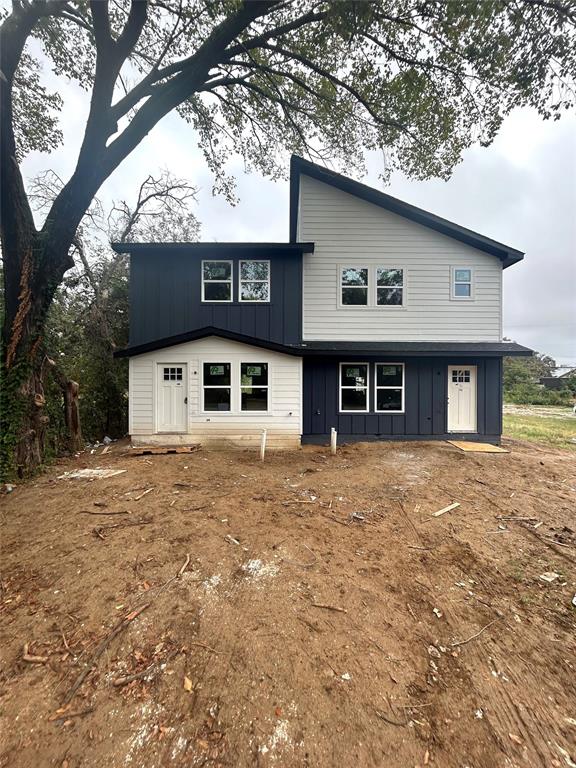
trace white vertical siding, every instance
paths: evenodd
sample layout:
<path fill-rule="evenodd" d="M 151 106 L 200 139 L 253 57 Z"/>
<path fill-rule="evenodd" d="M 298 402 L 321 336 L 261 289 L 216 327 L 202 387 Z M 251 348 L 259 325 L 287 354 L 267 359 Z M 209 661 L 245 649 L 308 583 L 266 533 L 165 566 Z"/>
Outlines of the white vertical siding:
<path fill-rule="evenodd" d="M 182 344 L 136 356 L 130 359 L 129 388 L 129 428 L 133 441 L 141 443 L 151 442 L 172 443 L 227 441 L 243 444 L 258 443 L 262 429 L 267 428 L 270 447 L 299 443 L 301 431 L 302 407 L 301 387 L 302 367 L 301 358 L 215 337 L 208 338 Z M 232 362 L 233 395 L 237 392 L 240 362 L 266 362 L 269 366 L 269 409 L 268 413 L 234 411 L 230 413 L 211 412 L 202 414 L 201 369 L 203 362 Z M 186 435 L 174 435 L 158 434 L 156 419 L 156 380 L 158 364 L 187 364 L 188 427 Z"/>
<path fill-rule="evenodd" d="M 499 259 L 307 176 L 300 175 L 298 235 L 300 241 L 315 241 L 315 253 L 304 255 L 303 282 L 303 339 L 308 340 L 487 341 L 501 341 L 502 267 Z M 382 266 L 403 268 L 405 279 L 405 307 L 339 307 L 339 266 Z M 451 267 L 472 267 L 474 271 L 474 299 L 470 301 L 451 300 Z"/>

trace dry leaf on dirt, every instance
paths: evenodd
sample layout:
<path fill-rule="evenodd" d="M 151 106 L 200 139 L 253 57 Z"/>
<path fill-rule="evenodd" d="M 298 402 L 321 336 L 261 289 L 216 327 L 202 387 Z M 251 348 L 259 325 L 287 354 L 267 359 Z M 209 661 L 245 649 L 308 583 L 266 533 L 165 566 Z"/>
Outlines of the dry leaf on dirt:
<path fill-rule="evenodd" d="M 186 691 L 191 692 L 192 692 L 193 688 L 193 684 L 191 679 L 186 676 L 185 675 L 183 686 Z"/>

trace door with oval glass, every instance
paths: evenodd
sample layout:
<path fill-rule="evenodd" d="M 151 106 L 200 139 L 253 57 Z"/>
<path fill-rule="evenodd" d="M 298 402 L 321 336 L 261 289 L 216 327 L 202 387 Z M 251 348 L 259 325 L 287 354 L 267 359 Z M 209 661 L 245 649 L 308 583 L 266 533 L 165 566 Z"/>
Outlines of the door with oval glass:
<path fill-rule="evenodd" d="M 186 364 L 163 363 L 158 365 L 157 406 L 157 432 L 165 433 L 180 432 L 186 432 L 187 424 L 186 416 L 187 412 L 187 368 Z"/>
<path fill-rule="evenodd" d="M 447 426 L 448 432 L 477 432 L 477 366 L 461 365 L 450 365 L 448 369 L 448 385 L 447 389 L 448 405 L 448 411 Z"/>

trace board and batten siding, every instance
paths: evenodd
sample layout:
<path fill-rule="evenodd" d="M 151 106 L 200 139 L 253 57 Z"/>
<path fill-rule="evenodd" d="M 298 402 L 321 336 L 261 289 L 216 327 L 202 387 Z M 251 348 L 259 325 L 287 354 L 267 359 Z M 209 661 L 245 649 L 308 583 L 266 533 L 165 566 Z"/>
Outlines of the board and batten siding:
<path fill-rule="evenodd" d="M 315 242 L 315 253 L 305 254 L 303 262 L 303 339 L 350 341 L 368 340 L 437 341 L 502 341 L 502 264 L 498 258 L 471 247 L 308 176 L 300 175 L 298 240 Z M 404 268 L 405 307 L 339 307 L 339 266 L 370 266 Z M 474 298 L 470 300 L 451 299 L 451 267 L 472 267 L 474 272 Z"/>
<path fill-rule="evenodd" d="M 339 442 L 374 440 L 415 440 L 446 439 L 479 440 L 499 443 L 502 427 L 502 358 L 474 358 L 455 360 L 451 358 L 403 358 L 363 357 L 357 360 L 369 364 L 369 413 L 342 413 L 339 409 L 339 360 L 326 357 L 306 358 L 304 362 L 303 394 L 304 406 L 304 443 L 324 443 L 328 441 L 332 426 L 337 430 Z M 477 431 L 473 433 L 447 433 L 447 375 L 449 365 L 477 366 Z M 379 362 L 401 362 L 405 364 L 404 412 L 397 414 L 376 413 L 374 409 L 374 365 Z"/>
<path fill-rule="evenodd" d="M 132 357 L 129 364 L 129 431 L 134 444 L 187 444 L 195 442 L 221 444 L 226 442 L 242 445 L 255 445 L 259 443 L 262 429 L 267 429 L 269 448 L 299 446 L 302 427 L 302 358 L 215 337 L 207 338 L 174 346 Z M 233 388 L 237 391 L 240 382 L 234 380 L 234 372 L 239 372 L 240 362 L 269 363 L 269 411 L 265 413 L 255 412 L 216 412 L 202 413 L 201 368 L 203 362 L 232 362 Z M 158 433 L 156 411 L 157 399 L 156 394 L 158 365 L 187 364 L 187 434 Z"/>

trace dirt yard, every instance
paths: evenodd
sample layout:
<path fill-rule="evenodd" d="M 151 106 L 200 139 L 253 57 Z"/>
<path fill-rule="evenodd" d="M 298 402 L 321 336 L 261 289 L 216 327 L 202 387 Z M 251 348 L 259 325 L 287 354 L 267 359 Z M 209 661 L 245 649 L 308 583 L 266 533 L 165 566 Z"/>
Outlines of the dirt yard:
<path fill-rule="evenodd" d="M 134 457 L 121 445 L 57 465 L 45 475 L 1 497 L 2 551 L 0 714 L 0 766 L 14 768 L 92 768 L 183 766 L 366 768 L 572 766 L 576 765 L 576 455 L 567 451 L 507 441 L 511 454 L 463 453 L 447 443 L 367 444 L 341 448 L 334 458 L 322 447 L 269 456 L 261 466 L 254 452 L 238 451 Z M 127 470 L 108 479 L 58 479 L 58 474 L 83 467 Z M 435 518 L 432 514 L 455 501 L 461 505 Z"/>

